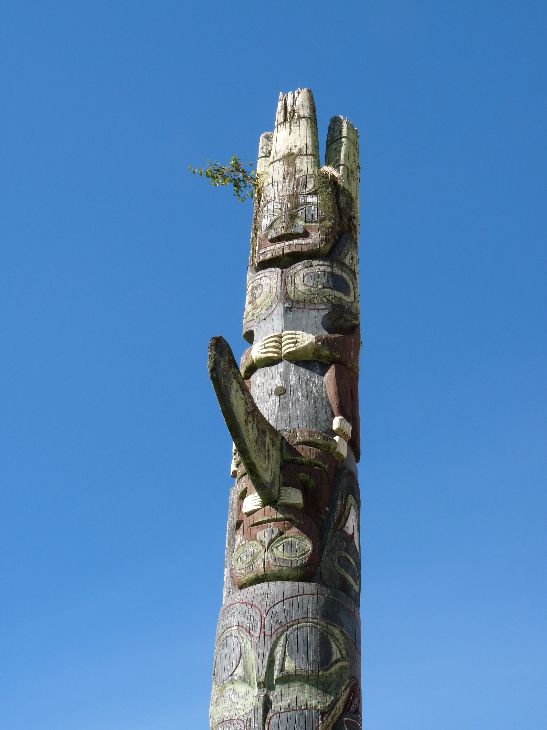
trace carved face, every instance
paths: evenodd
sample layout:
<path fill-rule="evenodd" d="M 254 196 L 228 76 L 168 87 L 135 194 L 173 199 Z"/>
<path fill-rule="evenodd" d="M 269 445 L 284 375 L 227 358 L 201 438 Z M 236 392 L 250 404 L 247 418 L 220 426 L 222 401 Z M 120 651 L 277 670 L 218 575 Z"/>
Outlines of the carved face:
<path fill-rule="evenodd" d="M 312 256 L 325 256 L 333 246 L 339 234 L 339 218 L 335 190 L 335 183 L 325 174 L 318 170 L 315 174 L 297 175 L 291 165 L 290 155 L 285 162 L 285 175 L 281 181 L 267 184 L 262 191 L 261 197 L 255 213 L 256 246 L 255 251 L 255 263 L 259 268 L 274 260 L 298 260 Z"/>
<path fill-rule="evenodd" d="M 361 567 L 359 529 L 360 500 L 357 478 L 352 469 L 340 468 L 335 463 L 331 464 L 330 474 L 311 465 L 289 464 L 284 467 L 283 484 L 299 482 L 303 496 L 301 508 L 287 506 L 276 503 L 261 508 L 248 514 L 243 513 L 245 484 L 250 485 L 245 475 L 237 482 L 240 493 L 236 508 L 235 545 L 231 559 L 232 577 L 237 588 L 243 588 L 267 581 L 286 581 L 317 580 L 323 585 L 343 591 L 358 605 L 359 601 Z M 318 450 L 308 447 L 299 447 L 307 461 L 312 461 Z M 323 464 L 329 465 L 325 454 L 320 452 Z"/>
<path fill-rule="evenodd" d="M 330 120 L 324 167 L 320 165 L 318 134 L 315 106 L 310 89 L 299 89 L 294 94 L 280 95 L 276 115 L 274 132 L 261 135 L 257 165 L 261 186 L 255 208 L 251 260 L 255 268 L 263 268 L 276 261 L 283 266 L 287 262 L 327 255 L 341 233 L 348 232 L 356 239 L 358 214 L 358 149 L 357 132 L 350 123 L 338 117 Z"/>
<path fill-rule="evenodd" d="M 242 588 L 258 582 L 277 580 L 305 580 L 311 577 L 319 562 L 321 547 L 320 530 L 321 524 L 326 515 L 339 462 L 330 455 L 316 448 L 301 444 L 293 447 L 290 457 L 293 463 L 286 463 L 282 469 L 282 486 L 276 502 L 263 506 L 241 465 L 237 482 L 238 498 L 236 512 L 236 524 L 235 547 L 232 559 L 232 574 L 236 587 Z M 300 440 L 310 437 L 311 432 L 299 431 Z"/>
<path fill-rule="evenodd" d="M 302 329 L 313 334 L 330 333 L 345 333 L 355 327 L 359 321 L 358 265 L 357 246 L 348 234 L 340 237 L 328 258 L 303 260 L 286 268 L 270 268 L 248 275 L 247 291 L 243 321 L 243 337 L 249 342 L 258 341 L 271 332 L 293 329 Z"/>
<path fill-rule="evenodd" d="M 360 730 L 360 628 L 355 607 L 351 601 L 340 594 L 333 595 L 321 587 L 313 585 L 278 582 L 274 584 L 252 587 L 239 592 L 223 608 L 218 622 L 210 713 L 211 730 L 315 730 L 321 722 L 323 727 L 352 730 Z"/>

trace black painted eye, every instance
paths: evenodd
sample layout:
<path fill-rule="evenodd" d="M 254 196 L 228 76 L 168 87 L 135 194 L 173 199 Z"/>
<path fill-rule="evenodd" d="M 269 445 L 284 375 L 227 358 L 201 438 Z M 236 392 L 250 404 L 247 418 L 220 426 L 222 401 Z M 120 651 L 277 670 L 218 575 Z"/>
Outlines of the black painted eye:
<path fill-rule="evenodd" d="M 286 656 L 296 669 L 314 672 L 325 670 L 332 662 L 338 652 L 327 634 L 316 626 L 308 625 L 297 628 L 288 635 L 286 645 Z"/>
<path fill-rule="evenodd" d="M 328 289 L 336 291 L 346 296 L 349 296 L 351 290 L 349 282 L 342 276 L 329 271 L 314 271 L 312 270 L 304 276 L 304 282 L 306 286 L 318 289 Z"/>
<path fill-rule="evenodd" d="M 223 639 L 218 648 L 216 657 L 214 675 L 215 682 L 220 685 L 227 681 L 234 673 L 240 664 L 242 655 L 242 646 L 237 636 L 229 635 Z"/>

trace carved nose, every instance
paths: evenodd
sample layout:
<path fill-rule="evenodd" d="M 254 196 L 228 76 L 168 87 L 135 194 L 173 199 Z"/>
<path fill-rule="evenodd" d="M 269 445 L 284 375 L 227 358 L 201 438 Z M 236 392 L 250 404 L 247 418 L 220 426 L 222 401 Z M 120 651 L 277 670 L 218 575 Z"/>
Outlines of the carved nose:
<path fill-rule="evenodd" d="M 282 532 L 279 528 L 275 527 L 276 528 L 267 528 L 258 532 L 257 537 L 258 541 L 262 543 L 265 549 L 267 549 L 272 541 Z"/>
<path fill-rule="evenodd" d="M 257 695 L 255 707 L 253 708 L 252 723 L 249 730 L 265 730 L 266 723 L 271 707 L 271 701 L 268 692 L 264 689 L 259 689 Z"/>

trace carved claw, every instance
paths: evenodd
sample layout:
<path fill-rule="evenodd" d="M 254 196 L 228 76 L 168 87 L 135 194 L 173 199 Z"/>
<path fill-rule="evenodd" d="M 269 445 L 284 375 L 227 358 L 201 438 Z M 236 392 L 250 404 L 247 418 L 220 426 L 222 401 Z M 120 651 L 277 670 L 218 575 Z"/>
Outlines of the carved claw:
<path fill-rule="evenodd" d="M 281 480 L 282 450 L 284 441 L 283 437 L 263 416 L 256 405 L 242 377 L 229 345 L 223 337 L 213 337 L 209 344 L 208 359 L 208 370 L 221 410 L 238 453 L 252 483 L 264 504 L 274 502 L 277 498 Z"/>
<path fill-rule="evenodd" d="M 333 420 L 332 428 L 335 434 L 341 436 L 347 443 L 351 438 L 352 426 L 344 417 L 340 416 L 336 416 Z"/>
<path fill-rule="evenodd" d="M 235 444 L 232 444 L 232 459 L 230 469 L 230 475 L 233 479 L 237 476 L 237 472 L 240 461 Z"/>

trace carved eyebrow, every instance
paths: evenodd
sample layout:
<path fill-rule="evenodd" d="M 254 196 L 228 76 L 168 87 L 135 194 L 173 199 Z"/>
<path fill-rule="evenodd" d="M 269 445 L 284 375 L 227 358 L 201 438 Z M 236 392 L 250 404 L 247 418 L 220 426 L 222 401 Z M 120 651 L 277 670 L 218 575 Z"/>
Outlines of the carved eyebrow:
<path fill-rule="evenodd" d="M 267 636 L 271 636 L 298 619 L 308 619 L 312 617 L 334 626 L 344 632 L 360 653 L 360 622 L 354 613 L 340 601 L 333 597 L 314 594 L 301 594 L 287 598 L 282 598 L 266 612 L 264 631 Z"/>
<path fill-rule="evenodd" d="M 253 638 L 259 638 L 263 624 L 263 620 L 262 613 L 258 606 L 247 602 L 237 602 L 229 605 L 222 609 L 219 619 L 217 630 L 217 638 L 221 636 L 225 631 L 231 628 L 240 628 L 247 632 Z"/>

